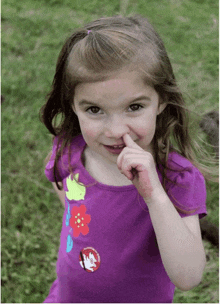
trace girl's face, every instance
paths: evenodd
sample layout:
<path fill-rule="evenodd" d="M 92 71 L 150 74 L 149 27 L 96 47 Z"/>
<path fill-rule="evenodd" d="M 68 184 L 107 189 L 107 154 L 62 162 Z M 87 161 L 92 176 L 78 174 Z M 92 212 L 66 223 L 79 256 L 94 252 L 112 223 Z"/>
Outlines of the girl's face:
<path fill-rule="evenodd" d="M 91 152 L 97 157 L 103 159 L 108 162 L 116 164 L 117 158 L 123 148 L 116 149 L 107 146 L 118 146 L 124 144 L 123 135 L 128 133 L 135 142 L 144 150 L 154 154 L 152 148 L 152 141 L 155 133 L 156 121 L 157 115 L 161 113 L 165 107 L 165 103 L 159 106 L 159 97 L 156 91 L 151 87 L 145 84 L 140 73 L 134 71 L 128 72 L 118 73 L 104 81 L 84 83 L 78 84 L 75 89 L 73 109 L 78 118 L 82 134 Z"/>

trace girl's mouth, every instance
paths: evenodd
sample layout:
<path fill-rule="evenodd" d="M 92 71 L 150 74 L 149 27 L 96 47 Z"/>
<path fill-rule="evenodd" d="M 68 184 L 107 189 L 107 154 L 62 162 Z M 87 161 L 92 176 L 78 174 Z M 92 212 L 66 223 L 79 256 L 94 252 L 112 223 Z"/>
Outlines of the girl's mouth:
<path fill-rule="evenodd" d="M 104 145 L 104 146 L 110 153 L 115 154 L 120 154 L 121 152 L 125 146 L 124 143 L 123 145 L 115 146 L 110 146 Z"/>

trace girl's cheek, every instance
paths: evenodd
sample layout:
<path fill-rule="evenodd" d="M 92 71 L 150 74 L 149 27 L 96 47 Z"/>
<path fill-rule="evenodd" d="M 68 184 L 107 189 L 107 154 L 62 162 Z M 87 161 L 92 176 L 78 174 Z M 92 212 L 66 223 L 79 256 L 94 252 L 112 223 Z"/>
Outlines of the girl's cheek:
<path fill-rule="evenodd" d="M 149 127 L 145 126 L 144 128 L 141 124 L 140 126 L 136 126 L 135 128 L 131 126 L 130 129 L 132 133 L 136 136 L 137 139 L 138 137 L 138 140 L 142 140 L 145 139 L 145 138 L 149 131 Z"/>
<path fill-rule="evenodd" d="M 91 130 L 89 130 L 85 132 L 84 133 L 89 140 L 90 138 L 90 140 L 96 137 L 96 133 Z"/>
<path fill-rule="evenodd" d="M 95 137 L 96 135 L 97 137 L 98 131 L 98 130 L 102 130 L 101 129 L 96 127 L 96 126 L 93 125 L 88 122 L 84 124 L 80 124 L 80 126 L 82 134 L 88 138 L 90 138 L 90 139 Z"/>
<path fill-rule="evenodd" d="M 85 121 L 84 124 L 84 128 L 89 134 L 93 134 L 97 133 L 98 130 L 101 130 L 102 126 L 100 123 L 91 121 Z"/>

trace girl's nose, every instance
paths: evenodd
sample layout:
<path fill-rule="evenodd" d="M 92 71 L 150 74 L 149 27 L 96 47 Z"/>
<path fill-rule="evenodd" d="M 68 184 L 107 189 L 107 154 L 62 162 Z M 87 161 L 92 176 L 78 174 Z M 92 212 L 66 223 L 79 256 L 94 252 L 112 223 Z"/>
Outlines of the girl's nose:
<path fill-rule="evenodd" d="M 129 132 L 129 128 L 127 124 L 122 118 L 118 117 L 119 118 L 113 118 L 109 119 L 109 120 L 105 125 L 103 129 L 106 137 L 121 138 L 124 134 Z"/>

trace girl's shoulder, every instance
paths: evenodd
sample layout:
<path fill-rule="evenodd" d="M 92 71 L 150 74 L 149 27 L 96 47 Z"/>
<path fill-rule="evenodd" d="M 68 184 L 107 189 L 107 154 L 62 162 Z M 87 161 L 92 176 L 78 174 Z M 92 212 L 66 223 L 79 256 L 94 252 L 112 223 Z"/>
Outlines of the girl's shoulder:
<path fill-rule="evenodd" d="M 78 150 L 79 150 L 85 146 L 85 142 L 83 138 L 82 134 L 80 134 L 72 138 L 72 140 L 70 142 L 71 151 L 74 152 L 78 152 Z M 56 151 L 58 145 L 58 149 L 61 146 L 64 138 L 64 136 L 59 138 L 60 137 L 56 136 L 53 141 L 53 152 Z M 68 152 L 68 147 L 66 147 L 63 152 L 63 156 L 65 156 Z"/>
<path fill-rule="evenodd" d="M 183 180 L 181 181 L 185 183 L 187 182 L 191 182 L 193 178 L 197 177 L 203 181 L 204 181 L 204 178 L 202 174 L 194 164 L 189 160 L 188 159 L 177 152 L 173 151 L 169 153 L 167 165 L 168 168 L 167 173 L 168 177 L 172 180 L 175 179 L 176 181 L 179 180 Z"/>
<path fill-rule="evenodd" d="M 177 152 L 175 151 L 173 151 L 169 153 L 168 160 L 168 167 L 169 167 L 175 170 L 175 169 L 178 170 L 189 168 L 190 168 L 194 167 L 196 170 L 196 167 L 186 158 Z"/>
<path fill-rule="evenodd" d="M 171 152 L 169 155 L 168 162 L 167 164 L 169 169 L 167 170 L 166 175 L 168 179 L 167 192 L 174 204 L 181 209 L 190 211 L 191 210 L 197 209 L 197 211 L 191 214 L 200 214 L 200 218 L 206 214 L 206 185 L 205 180 L 201 172 L 186 158 L 176 152 Z"/>
<path fill-rule="evenodd" d="M 59 174 L 59 177 L 57 174 L 57 181 L 61 181 L 65 178 L 70 174 L 69 168 L 69 164 L 72 166 L 80 162 L 81 158 L 82 152 L 86 144 L 81 134 L 73 138 L 69 144 L 64 148 L 58 161 L 57 166 Z M 52 182 L 54 182 L 55 181 L 54 176 L 54 166 L 57 152 L 61 146 L 62 144 L 62 138 L 55 137 L 53 143 L 52 151 L 51 156 L 45 167 L 45 174 L 48 179 Z"/>

